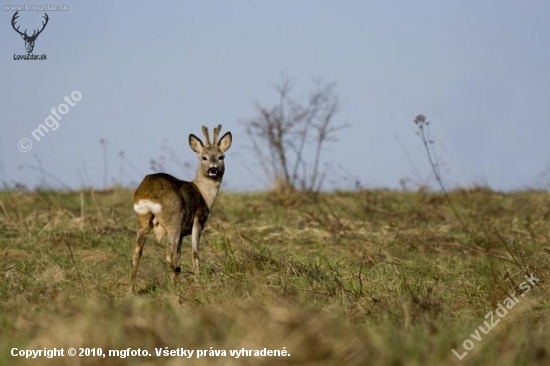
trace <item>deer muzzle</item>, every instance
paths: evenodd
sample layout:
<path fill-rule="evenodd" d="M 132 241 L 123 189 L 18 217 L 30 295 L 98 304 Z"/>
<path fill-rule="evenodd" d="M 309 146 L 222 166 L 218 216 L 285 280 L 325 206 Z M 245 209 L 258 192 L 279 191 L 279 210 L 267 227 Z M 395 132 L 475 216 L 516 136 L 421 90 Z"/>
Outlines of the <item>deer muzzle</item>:
<path fill-rule="evenodd" d="M 219 173 L 219 169 L 216 167 L 210 167 L 207 172 L 210 177 L 217 177 Z"/>

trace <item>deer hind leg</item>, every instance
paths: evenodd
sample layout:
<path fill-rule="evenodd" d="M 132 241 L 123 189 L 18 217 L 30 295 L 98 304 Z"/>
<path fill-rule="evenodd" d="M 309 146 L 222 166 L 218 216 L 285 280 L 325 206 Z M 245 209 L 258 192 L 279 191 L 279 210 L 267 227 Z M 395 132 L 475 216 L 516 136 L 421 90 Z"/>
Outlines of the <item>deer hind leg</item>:
<path fill-rule="evenodd" d="M 137 230 L 136 245 L 131 262 L 131 285 L 130 290 L 133 294 L 135 291 L 137 272 L 139 265 L 140 259 L 142 255 L 143 249 L 148 233 L 152 227 L 152 222 L 153 216 L 150 212 L 145 214 L 137 214 Z"/>
<path fill-rule="evenodd" d="M 169 235 L 166 244 L 166 248 L 165 259 L 174 275 L 174 277 L 181 272 L 181 267 L 178 266 L 181 251 L 177 248 L 181 248 L 181 244 L 182 238 L 174 246 L 174 239 L 171 239 Z"/>
<path fill-rule="evenodd" d="M 160 243 L 162 239 L 166 233 L 166 229 L 162 226 L 156 218 L 153 218 L 152 224 L 153 222 L 153 228 L 157 241 Z"/>
<path fill-rule="evenodd" d="M 180 268 L 179 263 L 181 252 L 181 248 L 183 236 L 179 227 L 167 228 L 167 234 L 168 240 L 166 250 L 166 259 L 173 273 L 173 279 L 175 283 L 177 277 L 181 272 L 181 266 Z"/>

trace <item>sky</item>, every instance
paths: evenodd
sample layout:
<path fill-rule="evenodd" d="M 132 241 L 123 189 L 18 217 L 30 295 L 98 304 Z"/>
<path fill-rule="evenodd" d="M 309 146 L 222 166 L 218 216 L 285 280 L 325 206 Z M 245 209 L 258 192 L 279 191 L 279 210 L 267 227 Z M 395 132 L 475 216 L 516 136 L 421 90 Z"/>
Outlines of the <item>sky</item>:
<path fill-rule="evenodd" d="M 363 188 L 415 189 L 422 185 L 437 187 L 413 120 L 420 113 L 427 117 L 445 184 L 449 187 L 488 186 L 497 190 L 550 189 L 550 21 L 550 2 L 545 0 L 377 1 L 287 1 L 202 1 L 32 2 L 32 4 L 68 5 L 66 11 L 47 10 L 48 23 L 36 40 L 33 55 L 46 55 L 46 60 L 15 60 L 26 53 L 24 42 L 11 26 L 16 0 L 2 0 L 0 19 L 0 182 L 8 186 L 64 188 L 134 186 L 152 170 L 152 159 L 165 171 L 182 179 L 193 179 L 197 160 L 187 141 L 190 133 L 201 136 L 200 126 L 223 124 L 223 131 L 232 131 L 233 145 L 227 153 L 224 189 L 234 191 L 261 190 L 269 186 L 245 132 L 245 123 L 256 115 L 255 102 L 269 107 L 279 101 L 274 87 L 285 74 L 293 80 L 293 98 L 304 101 L 318 79 L 336 83 L 335 90 L 342 104 L 334 122 L 350 125 L 337 133 L 338 141 L 326 145 L 321 156 L 327 167 L 324 189 L 353 189 L 358 181 Z M 20 11 L 16 24 L 22 29 L 38 29 L 44 20 L 44 11 Z M 39 141 L 31 133 L 52 114 L 52 107 L 65 113 L 48 121 L 52 127 Z M 78 101 L 65 102 L 72 92 Z"/>

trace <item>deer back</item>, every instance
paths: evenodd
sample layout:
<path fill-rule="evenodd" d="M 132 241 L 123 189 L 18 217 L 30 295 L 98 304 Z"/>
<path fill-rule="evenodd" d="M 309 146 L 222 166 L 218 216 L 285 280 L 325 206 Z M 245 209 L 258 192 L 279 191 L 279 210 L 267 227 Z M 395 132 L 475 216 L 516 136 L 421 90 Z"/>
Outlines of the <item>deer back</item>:
<path fill-rule="evenodd" d="M 142 212 L 150 211 L 160 223 L 164 226 L 168 225 L 173 222 L 181 222 L 181 231 L 183 235 L 190 235 L 195 216 L 197 216 L 201 225 L 205 223 L 209 213 L 209 209 L 202 195 L 194 183 L 180 180 L 166 173 L 148 174 L 144 179 L 136 191 L 134 197 L 134 205 L 136 212 L 140 213 L 140 207 L 144 207 Z M 174 219 L 179 217 L 179 221 Z"/>

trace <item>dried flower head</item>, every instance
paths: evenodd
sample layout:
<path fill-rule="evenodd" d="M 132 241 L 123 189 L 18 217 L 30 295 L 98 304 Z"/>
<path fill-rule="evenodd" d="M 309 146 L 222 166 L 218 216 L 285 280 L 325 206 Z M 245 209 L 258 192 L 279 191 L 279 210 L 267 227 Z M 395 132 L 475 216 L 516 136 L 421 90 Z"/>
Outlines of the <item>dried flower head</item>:
<path fill-rule="evenodd" d="M 415 118 L 415 121 L 414 119 L 415 124 L 424 124 L 426 121 L 426 117 L 424 115 L 420 114 Z"/>

